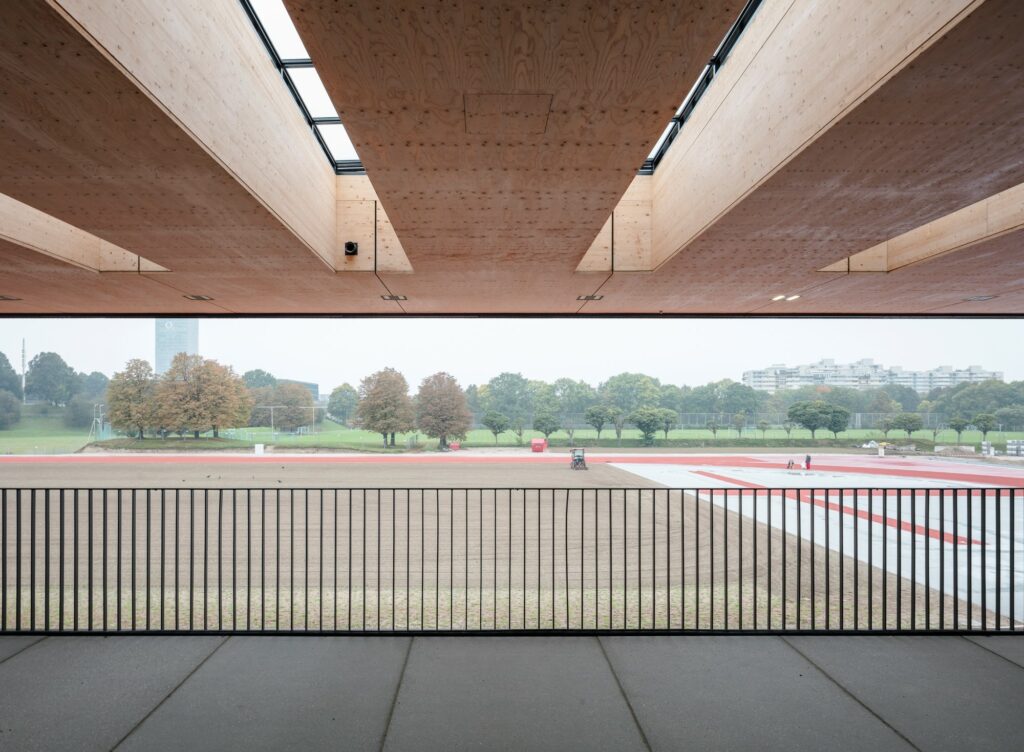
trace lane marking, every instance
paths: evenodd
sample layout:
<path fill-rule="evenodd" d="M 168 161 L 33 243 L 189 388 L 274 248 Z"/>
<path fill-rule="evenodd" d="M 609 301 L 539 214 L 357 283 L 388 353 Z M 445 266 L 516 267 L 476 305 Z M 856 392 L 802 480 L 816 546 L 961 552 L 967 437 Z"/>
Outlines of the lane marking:
<path fill-rule="evenodd" d="M 802 489 L 784 491 L 786 498 L 873 522 L 955 545 L 985 545 L 982 541 L 942 532 L 914 522 L 888 517 L 855 507 L 846 506 L 832 501 L 819 499 L 813 495 L 813 491 L 826 489 Z M 768 487 L 710 472 L 698 470 L 694 474 L 737 485 L 746 490 L 767 490 Z M 861 493 L 867 492 L 869 501 L 874 492 L 882 489 L 853 489 L 856 493 L 855 498 L 859 498 Z M 930 489 L 913 489 L 915 495 Z M 731 490 L 742 494 L 740 489 L 721 489 L 727 492 Z M 959 489 L 938 489 L 947 494 L 950 490 L 959 491 Z"/>

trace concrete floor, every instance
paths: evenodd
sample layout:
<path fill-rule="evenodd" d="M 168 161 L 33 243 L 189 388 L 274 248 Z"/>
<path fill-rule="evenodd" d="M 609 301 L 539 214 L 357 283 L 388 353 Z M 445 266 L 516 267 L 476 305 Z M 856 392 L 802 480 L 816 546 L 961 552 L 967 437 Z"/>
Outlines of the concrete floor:
<path fill-rule="evenodd" d="M 283 749 L 494 750 L 635 750 L 1018 749 L 1024 730 L 1024 636 L 991 637 L 767 637 L 757 636 L 627 637 L 109 637 L 0 637 L 0 750 L 279 750 Z"/>

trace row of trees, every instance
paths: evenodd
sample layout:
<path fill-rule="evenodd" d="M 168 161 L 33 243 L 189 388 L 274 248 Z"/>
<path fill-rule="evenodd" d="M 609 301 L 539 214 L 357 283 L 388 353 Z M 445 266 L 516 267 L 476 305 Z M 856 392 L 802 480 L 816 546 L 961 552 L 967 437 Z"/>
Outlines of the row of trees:
<path fill-rule="evenodd" d="M 25 396 L 30 400 L 67 408 L 64 412 L 64 421 L 69 426 L 78 428 L 89 426 L 93 418 L 93 405 L 103 397 L 109 379 L 101 372 L 77 372 L 56 353 L 44 352 L 36 355 L 28 364 L 25 381 L 25 390 L 23 395 L 21 380 L 5 355 L 0 352 L 0 429 L 7 428 L 17 423 L 21 417 L 21 401 Z"/>
<path fill-rule="evenodd" d="M 808 387 L 768 394 L 727 379 L 695 387 L 672 385 L 641 373 L 620 373 L 594 387 L 582 380 L 563 378 L 550 383 L 526 378 L 520 373 L 505 372 L 482 384 L 459 389 L 463 399 L 457 405 L 450 391 L 453 378 L 443 382 L 448 406 L 444 414 L 460 416 L 463 403 L 471 423 L 486 426 L 496 437 L 509 430 L 521 440 L 529 427 L 548 436 L 563 429 L 572 441 L 576 429 L 590 425 L 600 434 L 609 428 L 620 438 L 626 425 L 635 425 L 649 441 L 659 431 L 669 432 L 686 412 L 732 416 L 730 426 L 741 432 L 761 414 L 773 412 L 788 416 L 782 427 L 842 432 L 855 411 L 887 414 L 879 427 L 887 435 L 894 430 L 910 433 L 921 428 L 920 411 L 947 414 L 946 425 L 959 433 L 971 424 L 986 434 L 993 429 L 1024 430 L 1024 382 L 984 382 L 934 390 L 922 400 L 914 390 L 896 385 L 866 390 L 824 386 Z M 325 411 L 313 404 L 312 396 L 301 384 L 280 380 L 264 370 L 247 371 L 240 379 L 242 390 L 231 401 L 217 395 L 212 385 L 239 380 L 228 368 L 229 378 L 209 375 L 226 367 L 200 358 L 158 378 L 135 373 L 133 378 L 149 382 L 145 429 L 176 432 L 180 428 L 193 432 L 228 425 L 269 425 L 289 431 L 322 420 Z M 431 407 L 437 402 L 427 391 L 413 399 L 403 376 L 391 368 L 364 378 L 358 389 L 345 383 L 332 391 L 325 413 L 342 424 L 360 426 L 386 434 L 389 445 L 396 434 L 420 426 L 421 395 Z M 102 373 L 77 373 L 55 353 L 41 353 L 32 359 L 25 377 L 28 398 L 66 407 L 65 418 L 71 425 L 87 427 L 93 416 L 93 404 L 103 400 L 108 380 Z M 14 424 L 20 415 L 21 381 L 5 356 L 0 354 L 0 428 Z M 201 405 L 215 400 L 249 406 L 236 415 L 222 409 L 172 410 L 173 404 L 158 406 L 179 388 L 159 384 L 187 380 L 207 396 L 194 395 L 192 403 Z M 446 439 L 460 435 L 461 417 L 444 426 Z M 145 361 L 136 361 L 119 376 L 138 371 Z M 716 435 L 722 427 L 712 420 L 706 427 Z M 421 418 L 429 422 L 437 411 L 432 407 Z M 763 434 L 770 426 L 762 420 L 756 426 Z"/>
<path fill-rule="evenodd" d="M 201 432 L 212 430 L 215 438 L 222 428 L 244 425 L 251 415 L 252 398 L 244 383 L 229 367 L 201 357 L 182 353 L 176 356 L 166 373 L 157 377 L 148 361 L 137 359 L 129 361 L 123 371 L 116 373 L 109 383 L 106 398 L 108 415 L 112 426 L 143 439 L 148 429 L 162 435 L 173 434 L 184 435 L 191 433 L 197 438 Z"/>
<path fill-rule="evenodd" d="M 365 429 L 381 433 L 385 446 L 395 446 L 395 435 L 417 428 L 426 435 L 438 439 L 440 448 L 447 448 L 450 440 L 464 437 L 471 426 L 472 418 L 464 392 L 454 377 L 444 372 L 433 374 L 422 381 L 414 398 L 409 395 L 407 380 L 396 369 L 386 368 L 362 380 L 358 391 L 354 414 L 356 424 Z"/>
<path fill-rule="evenodd" d="M 794 403 L 787 412 L 788 422 L 782 426 L 787 430 L 787 435 L 795 425 L 811 430 L 812 438 L 816 438 L 817 431 L 823 429 L 830 431 L 836 436 L 847 429 L 850 416 L 849 411 L 840 406 L 821 400 Z M 981 432 L 984 440 L 999 424 L 997 417 L 994 413 L 979 413 L 969 419 L 959 416 L 950 419 L 946 425 L 935 425 L 931 429 L 933 439 L 937 438 L 939 432 L 947 428 L 956 431 L 958 443 L 964 431 L 971 427 Z M 893 431 L 903 431 L 908 438 L 915 432 L 923 429 L 923 420 L 919 413 L 904 412 L 885 417 L 880 427 L 886 437 Z M 738 423 L 738 431 L 744 424 L 745 416 L 736 416 L 742 419 Z M 759 424 L 759 429 L 763 431 L 767 429 L 767 424 Z"/>

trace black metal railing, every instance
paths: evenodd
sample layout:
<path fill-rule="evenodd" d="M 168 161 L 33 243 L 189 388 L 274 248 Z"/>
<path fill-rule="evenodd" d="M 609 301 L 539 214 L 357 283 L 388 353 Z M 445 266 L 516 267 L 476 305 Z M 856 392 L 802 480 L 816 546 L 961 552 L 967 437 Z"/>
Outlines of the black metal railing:
<path fill-rule="evenodd" d="M 1024 540 L 1024 489 L 797 488 L 787 489 L 81 489 L 3 489 L 0 493 L 2 596 L 0 627 L 6 633 L 113 632 L 396 632 L 828 632 L 1021 631 L 1023 575 L 1018 557 Z"/>

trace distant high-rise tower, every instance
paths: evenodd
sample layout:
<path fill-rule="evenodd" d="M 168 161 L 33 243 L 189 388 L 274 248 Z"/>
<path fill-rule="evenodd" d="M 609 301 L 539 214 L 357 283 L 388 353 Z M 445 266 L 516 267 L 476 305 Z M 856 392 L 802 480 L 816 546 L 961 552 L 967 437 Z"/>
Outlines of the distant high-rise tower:
<path fill-rule="evenodd" d="M 155 370 L 157 374 L 162 374 L 168 370 L 175 356 L 180 353 L 184 353 L 192 355 L 198 354 L 198 319 L 170 318 L 157 318 L 155 322 Z"/>

